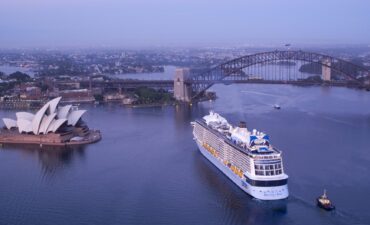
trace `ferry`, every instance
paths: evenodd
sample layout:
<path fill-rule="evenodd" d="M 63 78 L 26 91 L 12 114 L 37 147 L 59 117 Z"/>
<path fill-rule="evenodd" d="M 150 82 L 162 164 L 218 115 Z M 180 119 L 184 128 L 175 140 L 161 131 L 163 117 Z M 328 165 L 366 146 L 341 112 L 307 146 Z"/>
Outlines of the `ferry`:
<path fill-rule="evenodd" d="M 277 104 L 274 104 L 273 108 L 274 106 L 274 108 L 279 110 L 280 108 L 281 110 L 281 106 Z"/>
<path fill-rule="evenodd" d="M 240 122 L 239 126 L 233 126 L 224 118 L 215 112 L 211 111 L 209 115 L 204 116 L 201 120 L 192 121 L 194 139 L 202 155 L 220 170 L 233 182 L 242 190 L 256 199 L 265 200 L 278 200 L 287 198 L 289 196 L 288 185 L 288 176 L 284 171 L 282 156 L 282 152 L 271 145 L 269 136 L 262 132 L 257 131 L 256 129 L 248 130 L 245 122 Z"/>

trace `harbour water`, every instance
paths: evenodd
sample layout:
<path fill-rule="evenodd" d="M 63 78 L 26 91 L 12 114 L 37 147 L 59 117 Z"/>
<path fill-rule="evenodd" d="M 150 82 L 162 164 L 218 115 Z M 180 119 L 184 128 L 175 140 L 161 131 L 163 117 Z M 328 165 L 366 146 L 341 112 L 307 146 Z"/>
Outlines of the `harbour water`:
<path fill-rule="evenodd" d="M 21 146 L 0 148 L 0 224 L 54 225 L 95 224 L 284 224 L 370 224 L 370 213 L 368 209 L 370 181 L 370 92 L 343 88 L 313 87 L 300 87 L 285 85 L 261 85 L 241 84 L 237 85 L 217 85 L 212 88 L 220 98 L 211 102 L 205 102 L 188 107 L 184 106 L 143 108 L 126 108 L 119 106 L 89 106 L 85 119 L 91 128 L 99 128 L 104 138 L 98 143 L 75 149 L 63 150 Z M 285 169 L 289 177 L 290 197 L 284 201 L 266 202 L 253 199 L 238 188 L 200 154 L 192 138 L 191 121 L 204 115 L 211 109 L 221 114 L 234 124 L 245 119 L 249 128 L 256 128 L 269 134 L 274 145 L 283 151 Z M 316 207 L 315 198 L 321 194 L 324 188 L 338 209 L 333 212 L 326 212 Z M 0 117 L 14 115 L 14 111 L 0 111 Z M 273 109 L 275 103 L 281 105 L 281 110 Z"/>
<path fill-rule="evenodd" d="M 15 72 L 19 71 L 20 72 L 25 73 L 32 77 L 33 77 L 35 73 L 31 69 L 22 67 L 15 66 L 9 65 L 0 65 L 0 72 L 2 72 L 6 74 L 7 75 L 8 75 Z"/>
<path fill-rule="evenodd" d="M 121 74 L 111 75 L 111 77 L 113 77 L 123 79 L 129 79 L 148 80 L 173 80 L 175 72 L 176 66 L 175 66 L 167 65 L 169 66 L 164 66 L 164 72 L 150 73 L 133 73 Z"/>

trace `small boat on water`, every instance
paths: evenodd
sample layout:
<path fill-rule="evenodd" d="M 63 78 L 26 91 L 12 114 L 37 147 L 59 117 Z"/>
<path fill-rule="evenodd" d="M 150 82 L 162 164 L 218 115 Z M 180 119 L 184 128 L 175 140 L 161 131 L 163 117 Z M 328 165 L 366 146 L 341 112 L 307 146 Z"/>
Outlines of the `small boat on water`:
<path fill-rule="evenodd" d="M 276 109 L 281 109 L 281 106 L 277 104 L 274 104 L 273 108 L 274 107 Z"/>
<path fill-rule="evenodd" d="M 327 196 L 326 191 L 325 189 L 323 195 L 321 195 L 321 196 L 317 198 L 317 203 L 318 207 L 322 208 L 328 211 L 334 210 L 335 208 L 335 207 L 331 202 Z"/>

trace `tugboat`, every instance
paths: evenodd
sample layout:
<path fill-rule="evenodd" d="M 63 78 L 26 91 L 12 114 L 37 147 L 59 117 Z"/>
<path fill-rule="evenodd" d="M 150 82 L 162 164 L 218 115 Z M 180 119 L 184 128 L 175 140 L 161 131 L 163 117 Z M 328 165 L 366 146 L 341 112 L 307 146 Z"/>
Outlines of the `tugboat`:
<path fill-rule="evenodd" d="M 328 211 L 334 210 L 335 208 L 335 207 L 328 198 L 326 194 L 326 190 L 325 189 L 323 195 L 321 195 L 321 196 L 317 198 L 317 203 L 318 207 L 322 208 Z"/>

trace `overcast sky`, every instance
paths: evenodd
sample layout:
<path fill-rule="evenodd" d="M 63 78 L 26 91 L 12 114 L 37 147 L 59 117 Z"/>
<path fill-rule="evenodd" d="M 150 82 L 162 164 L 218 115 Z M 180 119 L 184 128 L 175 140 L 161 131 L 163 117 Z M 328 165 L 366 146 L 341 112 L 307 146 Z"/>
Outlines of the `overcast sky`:
<path fill-rule="evenodd" d="M 252 44 L 262 44 L 266 45 L 283 43 L 318 44 L 370 44 L 370 0 L 0 0 L 0 47 L 97 47 L 101 46 L 136 47 L 177 46 L 214 46 Z"/>

